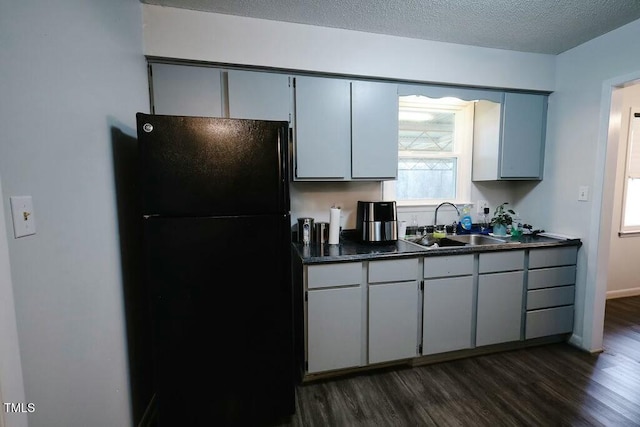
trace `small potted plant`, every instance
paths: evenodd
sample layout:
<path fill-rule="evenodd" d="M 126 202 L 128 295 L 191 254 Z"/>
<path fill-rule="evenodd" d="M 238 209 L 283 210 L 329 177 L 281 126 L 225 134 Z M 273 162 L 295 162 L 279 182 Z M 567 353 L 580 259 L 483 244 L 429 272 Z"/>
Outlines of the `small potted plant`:
<path fill-rule="evenodd" d="M 499 236 L 506 236 L 507 226 L 512 224 L 513 220 L 513 215 L 515 215 L 515 211 L 511 209 L 507 209 L 506 206 L 509 202 L 504 202 L 496 207 L 494 214 L 491 220 L 491 224 L 493 228 L 493 234 Z"/>

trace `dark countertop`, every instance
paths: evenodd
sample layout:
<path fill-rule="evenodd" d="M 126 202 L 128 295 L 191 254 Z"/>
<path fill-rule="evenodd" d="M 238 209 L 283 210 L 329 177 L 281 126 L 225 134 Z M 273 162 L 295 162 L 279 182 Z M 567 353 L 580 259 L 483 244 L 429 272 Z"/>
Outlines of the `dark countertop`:
<path fill-rule="evenodd" d="M 456 246 L 433 248 L 426 247 L 406 240 L 398 240 L 394 242 L 381 244 L 373 244 L 358 242 L 348 233 L 342 232 L 340 239 L 340 243 L 336 245 L 313 243 L 306 245 L 296 242 L 292 243 L 293 248 L 300 258 L 303 264 L 330 263 L 352 261 L 366 261 L 376 259 L 402 258 L 418 256 L 432 256 L 513 250 L 541 247 L 566 246 L 581 246 L 581 239 L 564 239 L 535 235 L 523 235 L 516 240 L 512 240 L 505 244 L 466 246 Z"/>

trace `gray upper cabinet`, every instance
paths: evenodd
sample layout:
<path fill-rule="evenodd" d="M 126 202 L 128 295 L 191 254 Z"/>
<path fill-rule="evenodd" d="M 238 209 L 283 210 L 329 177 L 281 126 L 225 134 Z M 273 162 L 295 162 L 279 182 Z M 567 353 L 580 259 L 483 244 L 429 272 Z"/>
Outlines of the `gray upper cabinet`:
<path fill-rule="evenodd" d="M 351 143 L 352 159 L 352 167 L 351 174 L 353 179 L 397 179 L 398 155 L 398 100 L 397 85 L 385 83 L 353 81 L 351 85 L 352 97 L 352 139 Z"/>
<path fill-rule="evenodd" d="M 295 168 L 294 179 L 339 180 L 348 180 L 350 176 L 351 153 L 350 146 L 351 137 L 350 108 L 350 82 L 346 80 L 318 77 L 304 77 L 296 77 L 295 86 Z"/>
<path fill-rule="evenodd" d="M 503 101 L 500 105 L 485 101 L 476 102 L 474 131 L 473 166 L 472 177 L 474 181 L 516 180 L 541 180 L 543 173 L 544 154 L 546 131 L 547 95 L 541 94 L 517 93 L 505 92 Z"/>
<path fill-rule="evenodd" d="M 522 93 L 448 86 L 404 84 L 315 76 L 293 76 L 277 72 L 214 68 L 205 66 L 172 64 L 151 62 L 150 67 L 151 111 L 156 114 L 237 118 L 287 121 L 294 130 L 293 181 L 377 181 L 397 179 L 398 157 L 398 95 L 418 95 L 436 98 L 451 96 L 475 102 L 472 181 L 520 180 L 542 180 L 548 94 Z"/>
<path fill-rule="evenodd" d="M 506 92 L 503 107 L 502 144 L 500 166 L 500 178 L 505 179 L 542 179 L 545 141 L 546 133 L 547 96 L 538 94 L 510 93 Z"/>
<path fill-rule="evenodd" d="M 291 122 L 292 99 L 293 93 L 290 82 L 291 78 L 286 74 L 237 70 L 226 70 L 201 66 L 152 63 L 150 67 L 152 105 L 154 114 L 197 116 L 237 118 L 263 120 L 274 120 Z"/>
<path fill-rule="evenodd" d="M 152 63 L 150 67 L 150 74 L 152 93 L 152 110 L 154 114 L 215 117 L 223 117 L 222 98 L 221 71 L 217 69 L 206 67 L 190 66 L 156 63 Z"/>
<path fill-rule="evenodd" d="M 249 119 L 286 121 L 290 122 L 291 114 L 292 92 L 290 83 L 291 77 L 284 74 L 235 70 L 229 70 L 227 73 L 229 117 Z"/>
<path fill-rule="evenodd" d="M 298 76 L 295 83 L 295 167 L 294 180 L 325 181 L 371 180 L 395 179 L 397 175 L 398 147 L 397 143 L 398 127 L 398 110 L 397 85 L 390 83 L 356 81 L 334 78 Z"/>

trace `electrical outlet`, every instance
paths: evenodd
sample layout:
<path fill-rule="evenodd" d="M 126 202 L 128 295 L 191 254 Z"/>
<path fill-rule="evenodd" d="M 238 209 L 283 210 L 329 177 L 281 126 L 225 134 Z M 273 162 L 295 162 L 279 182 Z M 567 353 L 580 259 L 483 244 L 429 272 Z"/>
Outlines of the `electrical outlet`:
<path fill-rule="evenodd" d="M 488 208 L 489 206 L 488 202 L 484 200 L 478 200 L 476 205 L 477 207 L 477 213 L 479 214 L 483 214 L 484 212 L 484 208 Z"/>
<path fill-rule="evenodd" d="M 10 200 L 13 222 L 15 239 L 24 236 L 36 234 L 35 218 L 33 210 L 32 200 L 31 196 L 12 196 Z"/>

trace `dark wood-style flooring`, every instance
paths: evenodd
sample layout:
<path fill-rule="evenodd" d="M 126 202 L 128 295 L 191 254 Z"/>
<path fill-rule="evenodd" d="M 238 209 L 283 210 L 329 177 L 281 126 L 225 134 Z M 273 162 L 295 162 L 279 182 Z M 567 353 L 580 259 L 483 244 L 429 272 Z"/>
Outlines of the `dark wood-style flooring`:
<path fill-rule="evenodd" d="M 278 425 L 282 427 L 371 426 L 395 427 L 400 426 L 640 426 L 640 296 L 607 300 L 604 339 L 604 352 L 592 355 L 564 343 L 546 345 L 412 368 L 392 369 L 309 383 L 298 386 L 296 412 L 290 419 Z"/>

